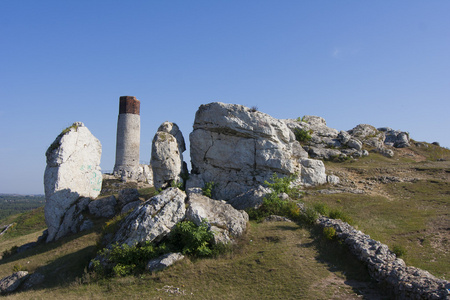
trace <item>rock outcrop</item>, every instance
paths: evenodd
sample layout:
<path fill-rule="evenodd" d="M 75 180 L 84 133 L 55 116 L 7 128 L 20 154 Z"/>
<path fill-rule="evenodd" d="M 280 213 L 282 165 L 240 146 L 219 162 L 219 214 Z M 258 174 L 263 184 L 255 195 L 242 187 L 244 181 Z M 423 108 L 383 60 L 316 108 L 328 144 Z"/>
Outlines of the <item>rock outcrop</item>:
<path fill-rule="evenodd" d="M 409 133 L 398 130 L 394 130 L 388 127 L 381 127 L 383 128 L 378 128 L 378 131 L 383 132 L 384 132 L 385 136 L 384 144 L 390 146 L 397 148 L 401 148 L 410 147 L 410 140 Z"/>
<path fill-rule="evenodd" d="M 27 277 L 29 272 L 25 271 L 19 271 L 1 279 L 0 280 L 0 293 L 3 294 L 9 293 L 15 291 L 20 285 Z"/>
<path fill-rule="evenodd" d="M 246 192 L 250 189 L 261 185 L 275 173 L 288 175 L 300 172 L 299 158 L 307 157 L 307 153 L 303 149 L 290 129 L 281 121 L 261 112 L 239 105 L 216 102 L 200 106 L 195 116 L 194 129 L 190 136 L 190 148 L 192 168 L 192 174 L 203 183 L 212 182 L 216 183 L 216 188 L 213 192 L 213 198 L 228 200 Z"/>
<path fill-rule="evenodd" d="M 186 220 L 191 221 L 198 226 L 203 222 L 201 221 L 205 219 L 214 235 L 215 243 L 220 243 L 225 244 L 233 242 L 237 238 L 241 236 L 245 231 L 248 220 L 248 214 L 244 211 L 238 211 L 224 201 L 214 200 L 202 195 L 193 193 L 195 194 L 190 194 L 188 202 L 188 208 L 186 212 Z"/>
<path fill-rule="evenodd" d="M 426 271 L 413 267 L 406 266 L 403 260 L 396 257 L 394 253 L 389 250 L 388 246 L 370 238 L 370 236 L 364 234 L 343 221 L 332 219 L 323 216 L 318 219 L 318 223 L 323 227 L 332 227 L 335 229 L 337 238 L 346 244 L 351 252 L 361 261 L 367 264 L 368 269 L 371 276 L 380 283 L 384 284 L 390 289 L 397 299 L 450 299 L 450 282 L 437 278 Z"/>
<path fill-rule="evenodd" d="M 127 244 L 131 246 L 142 243 L 147 241 L 151 242 L 153 241 L 157 242 L 163 239 L 172 229 L 176 224 L 184 219 L 186 210 L 185 203 L 186 194 L 182 191 L 176 188 L 168 188 L 157 195 L 151 198 L 142 205 L 138 207 L 127 216 L 110 243 Z"/>
<path fill-rule="evenodd" d="M 356 157 L 360 157 L 366 154 L 362 150 L 362 142 L 353 137 L 346 131 L 341 131 L 328 127 L 325 120 L 320 117 L 307 115 L 301 119 L 287 119 L 282 121 L 296 134 L 304 133 L 305 135 L 309 135 L 309 138 L 303 142 L 303 146 L 311 158 L 313 158 L 329 160 L 337 158 Z"/>
<path fill-rule="evenodd" d="M 156 189 L 168 187 L 173 182 L 177 183 L 182 181 L 181 175 L 187 172 L 187 167 L 183 160 L 182 153 L 186 150 L 184 139 L 181 132 L 175 123 L 168 122 L 164 122 L 159 128 L 153 139 L 152 145 L 151 164 L 153 172 L 153 183 Z"/>
<path fill-rule="evenodd" d="M 115 209 L 117 202 L 116 197 L 112 195 L 108 197 L 92 201 L 88 204 L 88 207 L 90 214 L 100 218 L 110 218 L 114 216 L 116 212 L 115 213 Z"/>
<path fill-rule="evenodd" d="M 59 135 L 48 149 L 46 153 L 47 161 L 47 165 L 44 176 L 45 196 L 46 194 L 45 216 L 48 229 L 48 233 L 47 242 L 52 241 L 68 233 L 68 228 L 81 225 L 83 221 L 78 215 L 74 214 L 78 207 L 77 201 L 82 197 L 96 198 L 100 192 L 102 184 L 102 175 L 100 170 L 101 144 L 81 122 L 77 122 L 70 127 L 66 129 Z M 67 212 L 73 216 L 70 218 Z M 70 222 L 70 224 L 65 224 L 65 222 Z M 77 225 L 73 224 L 78 221 Z M 73 217 L 78 219 L 71 219 Z"/>

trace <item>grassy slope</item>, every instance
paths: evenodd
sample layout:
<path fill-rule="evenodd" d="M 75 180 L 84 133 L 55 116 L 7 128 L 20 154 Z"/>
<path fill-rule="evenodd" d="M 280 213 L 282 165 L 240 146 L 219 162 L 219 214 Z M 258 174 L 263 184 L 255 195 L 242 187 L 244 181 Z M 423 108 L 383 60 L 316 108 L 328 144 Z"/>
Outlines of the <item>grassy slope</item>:
<path fill-rule="evenodd" d="M 82 298 L 168 298 L 176 295 L 169 292 L 167 286 L 178 288 L 188 297 L 199 299 L 275 298 L 301 299 L 358 298 L 358 294 L 379 296 L 379 291 L 373 289 L 365 268 L 353 260 L 338 243 L 326 241 L 313 229 L 304 228 L 294 223 L 267 223 L 257 224 L 252 222 L 238 249 L 217 259 L 195 260 L 186 260 L 160 273 L 96 281 L 92 280 L 85 270 L 87 263 L 95 253 L 95 243 L 101 229 L 100 223 L 91 231 L 67 237 L 49 245 L 43 245 L 0 261 L 0 277 L 8 276 L 15 265 L 24 267 L 31 272 L 38 271 L 46 275 L 46 280 L 42 286 L 34 290 L 19 293 L 6 297 L 15 299 L 32 298 L 40 299 L 51 298 L 77 299 Z M 355 162 L 327 163 L 327 170 L 336 173 L 343 179 L 344 185 L 366 190 L 364 195 L 346 194 L 323 195 L 311 188 L 303 200 L 308 203 L 322 201 L 351 215 L 360 229 L 390 246 L 401 245 L 407 249 L 406 263 L 425 269 L 438 276 L 447 278 L 450 267 L 448 248 L 449 231 L 450 157 L 447 152 L 439 153 L 414 148 L 401 152 L 393 159 L 388 159 L 375 154 Z M 26 235 L 11 235 L 0 238 L 0 251 L 35 240 L 40 230 Z M 381 176 L 395 176 L 403 178 L 415 178 L 415 182 L 402 182 L 382 183 L 376 179 Z M 446 156 L 448 161 L 419 161 L 430 154 Z"/>

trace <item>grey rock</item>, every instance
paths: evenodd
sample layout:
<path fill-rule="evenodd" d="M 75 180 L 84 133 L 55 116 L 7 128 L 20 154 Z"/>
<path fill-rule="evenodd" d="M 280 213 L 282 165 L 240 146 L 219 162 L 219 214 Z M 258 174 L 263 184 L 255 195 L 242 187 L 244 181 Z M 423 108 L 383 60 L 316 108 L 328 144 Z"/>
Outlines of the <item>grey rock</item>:
<path fill-rule="evenodd" d="M 127 244 L 130 246 L 148 241 L 150 242 L 154 241 L 157 242 L 164 238 L 172 229 L 176 224 L 184 219 L 186 210 L 185 205 L 186 194 L 182 191 L 176 188 L 168 188 L 157 195 L 151 198 L 142 205 L 138 207 L 127 216 L 114 236 L 111 243 Z"/>
<path fill-rule="evenodd" d="M 311 186 L 323 184 L 327 183 L 327 177 L 325 173 L 325 166 L 321 160 L 307 159 L 301 159 L 300 161 L 302 166 L 301 173 L 301 179 L 303 184 L 307 186 Z"/>
<path fill-rule="evenodd" d="M 186 220 L 191 221 L 197 225 L 200 225 L 205 218 L 210 227 L 210 229 L 214 234 L 215 243 L 222 243 L 226 244 L 233 241 L 245 232 L 248 219 L 248 214 L 244 211 L 239 211 L 235 209 L 229 204 L 223 201 L 211 199 L 205 196 L 197 194 L 191 194 L 188 201 L 188 208 L 186 212 Z"/>
<path fill-rule="evenodd" d="M 334 175 L 328 175 L 327 178 L 327 182 L 331 184 L 335 185 L 340 183 L 340 180 L 338 176 Z"/>
<path fill-rule="evenodd" d="M 299 173 L 300 167 L 298 160 L 306 155 L 299 143 L 295 140 L 295 136 L 285 123 L 259 111 L 255 111 L 241 105 L 227 104 L 216 102 L 200 106 L 196 114 L 193 131 L 190 135 L 190 148 L 192 168 L 192 174 L 198 176 L 203 183 L 210 182 L 216 183 L 216 188 L 213 194 L 213 198 L 229 200 L 246 192 L 250 189 L 262 184 L 272 176 L 274 172 L 283 175 Z"/>
<path fill-rule="evenodd" d="M 156 272 L 161 271 L 181 260 L 184 259 L 184 255 L 180 253 L 168 253 L 158 258 L 152 260 L 148 262 L 146 266 L 146 270 L 150 272 Z"/>
<path fill-rule="evenodd" d="M 115 207 L 117 203 L 116 197 L 112 195 L 112 196 L 107 197 L 96 200 L 90 202 L 88 206 L 89 210 L 89 213 L 97 217 L 104 218 L 110 218 L 114 216 L 115 214 Z"/>
<path fill-rule="evenodd" d="M 29 272 L 25 271 L 20 271 L 13 273 L 13 274 L 3 278 L 0 281 L 0 290 L 1 294 L 8 293 L 15 291 L 26 278 Z"/>
<path fill-rule="evenodd" d="M 120 207 L 122 207 L 131 202 L 133 202 L 139 200 L 139 195 L 140 197 L 138 190 L 134 188 L 127 188 L 119 191 L 118 196 L 118 203 Z"/>
<path fill-rule="evenodd" d="M 231 199 L 227 202 L 231 205 L 236 209 L 241 210 L 248 208 L 259 208 L 262 204 L 264 196 L 272 191 L 268 188 L 260 185 L 258 187 L 252 188 L 246 192 Z"/>
<path fill-rule="evenodd" d="M 55 233 L 54 240 L 56 240 L 69 234 L 73 234 L 89 228 L 87 228 L 85 223 L 88 219 L 82 214 L 86 211 L 91 200 L 90 198 L 83 197 L 78 199 L 66 210 L 58 229 Z M 50 240 L 47 236 L 47 242 Z"/>
<path fill-rule="evenodd" d="M 175 123 L 168 122 L 164 122 L 159 128 L 153 139 L 152 145 L 151 164 L 153 172 L 153 182 L 156 189 L 168 187 L 173 182 L 182 182 L 181 174 L 187 173 L 187 168 L 183 160 L 182 152 L 185 151 L 184 139 L 178 127 Z"/>
<path fill-rule="evenodd" d="M 101 147 L 99 140 L 95 138 L 83 123 L 77 122 L 59 135 L 48 149 L 46 153 L 47 164 L 44 176 L 44 183 L 46 199 L 46 204 L 44 209 L 46 222 L 48 229 L 48 233 L 47 242 L 55 240 L 57 235 L 61 237 L 63 232 L 59 228 L 67 212 L 80 197 L 86 197 L 95 198 L 99 195 L 102 184 L 102 177 L 100 169 Z"/>
<path fill-rule="evenodd" d="M 337 238 L 347 245 L 348 249 L 361 261 L 366 264 L 370 275 L 378 282 L 383 284 L 389 288 L 395 296 L 396 299 L 448 299 L 449 295 L 448 288 L 450 284 L 448 281 L 436 278 L 428 272 L 414 267 L 407 267 L 402 259 L 397 258 L 395 254 L 389 250 L 388 246 L 372 239 L 367 235 L 357 230 L 348 224 L 340 220 L 336 220 L 321 216 L 317 222 L 323 227 L 333 227 L 336 231 Z"/>
<path fill-rule="evenodd" d="M 267 217 L 262 221 L 265 222 L 293 222 L 293 221 L 286 217 L 284 217 L 276 215 L 271 215 Z"/>
<path fill-rule="evenodd" d="M 31 288 L 35 287 L 43 283 L 45 279 L 45 277 L 42 273 L 36 272 L 27 277 L 25 281 L 22 285 L 21 287 L 23 290 L 27 290 Z"/>
<path fill-rule="evenodd" d="M 131 202 L 130 202 L 123 207 L 121 211 L 121 215 L 122 214 L 129 212 L 131 210 L 133 210 L 142 204 L 143 204 L 143 202 L 139 200 Z"/>

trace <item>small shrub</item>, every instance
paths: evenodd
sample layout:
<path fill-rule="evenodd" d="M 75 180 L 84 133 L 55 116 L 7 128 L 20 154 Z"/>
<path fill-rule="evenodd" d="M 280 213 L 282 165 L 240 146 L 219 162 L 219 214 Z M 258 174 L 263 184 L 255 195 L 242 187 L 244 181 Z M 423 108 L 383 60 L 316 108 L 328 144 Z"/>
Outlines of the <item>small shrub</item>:
<path fill-rule="evenodd" d="M 284 193 L 289 194 L 292 192 L 291 186 L 291 182 L 295 180 L 296 176 L 292 175 L 291 176 L 279 177 L 275 172 L 270 179 L 271 182 L 270 182 L 266 180 L 264 184 L 271 189 L 276 194 Z"/>
<path fill-rule="evenodd" d="M 324 215 L 328 215 L 329 209 L 327 205 L 323 203 L 314 203 L 313 207 L 319 214 Z"/>
<path fill-rule="evenodd" d="M 311 136 L 312 130 L 305 130 L 297 128 L 294 131 L 294 133 L 296 140 L 300 142 L 300 143 L 304 143 L 309 142 L 312 138 Z"/>
<path fill-rule="evenodd" d="M 353 222 L 352 218 L 347 215 L 343 212 L 337 209 L 330 211 L 329 216 L 330 218 L 335 219 L 339 219 L 351 225 L 353 224 Z"/>
<path fill-rule="evenodd" d="M 256 106 L 252 106 L 250 109 L 251 112 L 255 112 L 258 111 L 258 107 Z"/>
<path fill-rule="evenodd" d="M 407 253 L 406 249 L 402 246 L 400 245 L 394 245 L 393 248 L 392 252 L 394 252 L 394 253 L 398 258 L 405 257 Z"/>
<path fill-rule="evenodd" d="M 12 269 L 13 274 L 14 273 L 20 271 L 27 271 L 27 268 L 20 264 L 16 264 L 18 265 L 14 265 Z"/>
<path fill-rule="evenodd" d="M 214 237 L 213 233 L 209 229 L 209 225 L 206 219 L 203 219 L 201 224 L 198 226 L 190 221 L 179 222 L 172 231 L 169 242 L 179 251 L 185 254 L 201 257 L 211 256 L 213 254 L 212 247 L 212 241 Z"/>
<path fill-rule="evenodd" d="M 333 240 L 336 236 L 336 232 L 334 228 L 332 227 L 325 227 L 323 230 L 323 234 L 326 239 L 329 240 Z"/>
<path fill-rule="evenodd" d="M 309 225 L 314 225 L 319 216 L 318 212 L 314 209 L 310 207 L 307 207 L 305 210 L 303 215 L 302 216 L 303 222 L 304 222 Z"/>
<path fill-rule="evenodd" d="M 183 182 L 177 182 L 174 180 L 173 179 L 170 186 L 173 187 L 175 187 L 179 189 L 184 191 L 184 186 Z"/>
<path fill-rule="evenodd" d="M 212 197 L 212 194 L 215 187 L 215 183 L 213 182 L 206 182 L 204 187 L 202 188 L 203 194 L 204 195 L 210 198 Z"/>

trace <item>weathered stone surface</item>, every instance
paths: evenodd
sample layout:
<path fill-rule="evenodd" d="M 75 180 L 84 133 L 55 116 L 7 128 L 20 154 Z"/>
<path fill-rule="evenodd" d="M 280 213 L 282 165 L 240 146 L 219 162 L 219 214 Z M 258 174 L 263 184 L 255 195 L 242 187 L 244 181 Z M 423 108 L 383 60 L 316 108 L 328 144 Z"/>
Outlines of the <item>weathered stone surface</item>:
<path fill-rule="evenodd" d="M 119 191 L 118 196 L 118 203 L 120 207 L 122 207 L 131 202 L 133 202 L 139 200 L 139 195 L 140 197 L 138 190 L 134 188 L 127 188 Z"/>
<path fill-rule="evenodd" d="M 115 207 L 117 203 L 116 197 L 112 195 L 108 197 L 96 200 L 90 202 L 88 206 L 89 210 L 89 213 L 97 217 L 106 218 L 110 218 L 114 216 L 115 214 Z"/>
<path fill-rule="evenodd" d="M 171 182 L 182 182 L 181 174 L 187 172 L 187 168 L 183 160 L 182 152 L 185 151 L 185 146 L 184 139 L 181 132 L 175 123 L 168 122 L 164 122 L 159 128 L 153 139 L 152 147 L 151 164 L 153 172 L 153 183 L 156 189 L 162 188 L 170 186 Z"/>
<path fill-rule="evenodd" d="M 76 233 L 81 231 L 90 229 L 93 225 L 92 221 L 86 218 L 83 213 L 87 208 L 91 200 L 90 198 L 80 198 L 74 202 L 65 212 L 62 219 L 58 229 L 54 236 L 54 240 L 58 240 L 60 238 L 72 233 Z M 47 243 L 49 240 L 49 236 L 47 236 Z M 47 229 L 50 231 L 50 228 Z"/>
<path fill-rule="evenodd" d="M 318 185 L 323 184 L 327 182 L 327 176 L 325 173 L 325 166 L 321 160 L 309 159 L 300 159 L 302 167 L 301 172 L 301 180 L 304 185 L 309 186 Z"/>
<path fill-rule="evenodd" d="M 1 294 L 8 293 L 15 291 L 26 278 L 29 272 L 25 271 L 20 271 L 13 273 L 13 274 L 3 278 L 0 281 L 0 290 Z"/>
<path fill-rule="evenodd" d="M 169 188 L 156 195 L 137 208 L 127 216 L 112 240 L 112 243 L 116 242 L 120 244 L 126 243 L 131 246 L 137 244 L 147 241 L 153 241 L 158 242 L 167 235 L 176 224 L 184 219 L 186 210 L 185 205 L 186 194 L 182 191 L 176 188 Z"/>
<path fill-rule="evenodd" d="M 26 290 L 27 290 L 34 287 L 39 285 L 44 282 L 45 278 L 45 277 L 42 273 L 36 272 L 27 277 L 24 283 L 22 284 L 21 289 Z"/>
<path fill-rule="evenodd" d="M 211 199 L 205 196 L 198 194 L 190 194 L 188 202 L 188 208 L 186 212 L 186 220 L 191 221 L 197 225 L 201 224 L 203 219 L 206 219 L 214 236 L 215 243 L 228 243 L 233 241 L 244 233 L 245 231 L 248 220 L 248 214 L 244 211 L 239 211 L 223 201 Z"/>
<path fill-rule="evenodd" d="M 144 203 L 143 202 L 143 201 L 138 200 L 136 201 L 130 202 L 124 206 L 123 207 L 121 211 L 121 215 L 122 214 L 129 212 L 130 210 L 134 210 L 134 209 Z"/>
<path fill-rule="evenodd" d="M 199 176 L 203 182 L 216 182 L 216 188 L 213 193 L 213 198 L 229 200 L 261 184 L 270 178 L 274 172 L 287 175 L 299 172 L 300 168 L 298 159 L 305 155 L 290 129 L 281 121 L 261 112 L 252 110 L 241 105 L 227 104 L 216 102 L 200 106 L 196 114 L 193 131 L 190 135 L 190 148 L 192 167 L 192 173 Z"/>
<path fill-rule="evenodd" d="M 146 266 L 146 270 L 150 272 L 156 272 L 161 271 L 181 260 L 184 259 L 184 255 L 180 253 L 168 253 L 160 257 L 149 261 Z"/>
<path fill-rule="evenodd" d="M 340 183 L 340 180 L 338 176 L 334 175 L 328 175 L 327 178 L 327 182 L 331 184 L 335 185 Z"/>
<path fill-rule="evenodd" d="M 386 285 L 392 292 L 396 299 L 450 299 L 450 294 L 449 290 L 450 284 L 448 281 L 437 278 L 430 274 L 430 273 L 414 267 L 407 267 L 403 260 L 396 257 L 394 253 L 389 250 L 388 246 L 370 238 L 371 237 L 357 230 L 348 224 L 340 220 L 336 220 L 321 216 L 317 222 L 323 227 L 333 227 L 336 231 L 337 238 L 341 240 L 347 245 L 349 249 L 358 259 L 366 264 L 370 275 L 377 281 Z"/>
<path fill-rule="evenodd" d="M 384 141 L 385 145 L 391 146 L 397 148 L 401 148 L 410 147 L 410 140 L 409 135 L 407 132 L 403 132 L 399 130 L 394 130 L 388 127 L 384 127 L 382 128 L 378 128 L 378 130 L 384 132 L 385 134 L 385 139 Z"/>
<path fill-rule="evenodd" d="M 241 210 L 248 208 L 256 208 L 260 207 L 266 194 L 270 193 L 272 191 L 268 188 L 260 185 L 258 187 L 250 189 L 250 190 L 234 198 L 230 199 L 227 203 L 231 205 L 236 209 Z"/>
<path fill-rule="evenodd" d="M 142 182 L 149 183 L 147 184 L 153 185 L 153 173 L 152 169 L 150 165 L 140 164 L 139 167 L 139 172 L 137 177 L 137 181 Z"/>
<path fill-rule="evenodd" d="M 378 149 L 384 148 L 385 133 L 379 131 L 374 127 L 370 125 L 364 124 L 360 124 L 348 131 L 352 136 L 352 137 L 357 139 L 365 144 Z"/>
<path fill-rule="evenodd" d="M 85 197 L 96 198 L 100 193 L 102 182 L 102 177 L 100 169 L 101 148 L 101 144 L 81 122 L 77 122 L 60 134 L 48 149 L 46 153 L 47 161 L 47 165 L 44 176 L 45 196 L 46 194 L 45 216 L 49 234 L 46 242 L 53 241 L 58 233 L 61 223 L 68 209 L 81 197 Z"/>

